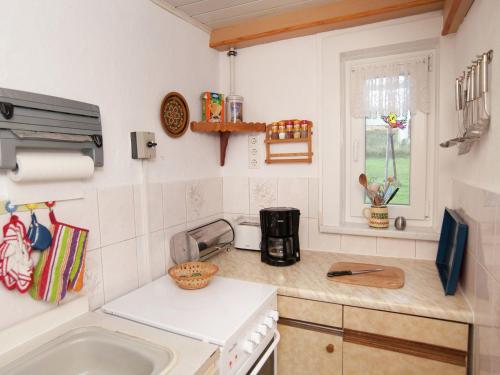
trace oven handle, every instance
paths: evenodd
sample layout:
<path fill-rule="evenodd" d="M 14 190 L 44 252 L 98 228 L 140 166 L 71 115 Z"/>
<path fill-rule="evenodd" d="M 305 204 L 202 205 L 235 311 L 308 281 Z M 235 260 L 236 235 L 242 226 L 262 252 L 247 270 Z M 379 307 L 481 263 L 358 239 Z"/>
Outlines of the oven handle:
<path fill-rule="evenodd" d="M 264 354 L 261 359 L 255 366 L 251 373 L 247 375 L 257 375 L 260 370 L 263 366 L 267 360 L 269 358 L 276 348 L 280 340 L 280 335 L 277 329 L 276 328 L 274 336 L 274 340 L 272 344 L 267 350 Z"/>

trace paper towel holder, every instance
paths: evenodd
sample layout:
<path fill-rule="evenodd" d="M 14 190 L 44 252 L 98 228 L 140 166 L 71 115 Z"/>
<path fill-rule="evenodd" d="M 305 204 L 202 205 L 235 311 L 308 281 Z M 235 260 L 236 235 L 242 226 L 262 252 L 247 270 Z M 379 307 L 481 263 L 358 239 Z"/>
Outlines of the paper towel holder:
<path fill-rule="evenodd" d="M 90 156 L 94 162 L 94 167 L 102 167 L 104 163 L 103 158 L 103 141 L 100 111 L 97 105 L 51 96 L 3 88 L 0 88 L 0 148 L 0 169 L 11 170 L 16 168 L 16 150 L 21 149 L 35 149 L 67 151 L 79 151 L 84 155 Z"/>

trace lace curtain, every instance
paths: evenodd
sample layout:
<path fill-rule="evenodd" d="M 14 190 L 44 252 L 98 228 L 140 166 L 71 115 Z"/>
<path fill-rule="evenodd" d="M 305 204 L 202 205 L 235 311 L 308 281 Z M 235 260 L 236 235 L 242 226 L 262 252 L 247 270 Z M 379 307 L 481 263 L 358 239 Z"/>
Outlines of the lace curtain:
<path fill-rule="evenodd" d="M 428 64 L 427 57 L 409 61 L 377 64 L 354 67 L 351 71 L 351 113 L 354 118 L 376 118 L 394 111 L 399 116 L 404 116 L 409 112 L 413 114 L 417 111 L 428 113 L 430 105 L 428 77 Z"/>

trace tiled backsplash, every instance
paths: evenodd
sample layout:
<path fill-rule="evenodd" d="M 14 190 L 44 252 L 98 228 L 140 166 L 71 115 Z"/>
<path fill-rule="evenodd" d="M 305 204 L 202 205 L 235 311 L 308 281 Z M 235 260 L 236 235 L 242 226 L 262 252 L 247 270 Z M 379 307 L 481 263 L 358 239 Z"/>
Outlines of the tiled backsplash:
<path fill-rule="evenodd" d="M 143 210 L 143 201 L 140 196 L 143 185 L 129 185 L 87 190 L 84 199 L 58 202 L 55 208 L 56 215 L 59 221 L 90 229 L 89 241 L 87 251 L 84 291 L 88 294 L 92 310 L 93 309 L 148 282 L 165 274 L 171 264 L 169 244 L 171 235 L 187 228 L 195 226 L 222 215 L 222 177 L 200 180 L 147 184 L 147 210 Z M 55 306 L 32 300 L 28 295 L 11 296 L 13 292 L 1 290 L 17 306 L 13 306 L 10 313 L 0 320 L 0 328 L 10 325 Z M 37 210 L 39 222 L 50 227 L 47 210 Z M 29 224 L 29 212 L 20 212 L 19 215 L 25 224 Z"/>
<path fill-rule="evenodd" d="M 318 178 L 261 178 L 233 177 L 223 177 L 223 207 L 226 218 L 233 220 L 241 216 L 248 216 L 257 218 L 260 208 L 275 206 L 293 206 L 301 210 L 300 233 L 299 233 L 301 248 L 313 250 L 343 252 L 356 254 L 375 255 L 394 257 L 414 258 L 434 260 L 437 252 L 437 243 L 433 241 L 422 241 L 347 235 L 320 233 L 319 228 L 319 210 L 318 206 L 319 188 Z"/>
<path fill-rule="evenodd" d="M 459 182 L 454 182 L 453 191 L 453 205 L 459 212 L 469 227 L 469 233 L 466 252 L 461 277 L 461 286 L 474 313 L 473 348 L 474 356 L 473 360 L 474 374 L 500 374 L 500 194 L 488 191 Z"/>

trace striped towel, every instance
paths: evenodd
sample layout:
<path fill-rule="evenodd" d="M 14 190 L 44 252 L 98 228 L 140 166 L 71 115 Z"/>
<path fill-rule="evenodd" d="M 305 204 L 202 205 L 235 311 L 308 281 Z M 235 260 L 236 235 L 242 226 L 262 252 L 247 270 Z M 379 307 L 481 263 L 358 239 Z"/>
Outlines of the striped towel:
<path fill-rule="evenodd" d="M 89 230 L 57 222 L 53 210 L 49 215 L 52 225 L 52 242 L 49 250 L 42 253 L 34 272 L 34 282 L 29 294 L 35 299 L 58 303 L 64 298 L 68 289 L 71 290 L 80 291 L 83 286 L 84 268 L 86 250 L 86 246 Z"/>

